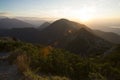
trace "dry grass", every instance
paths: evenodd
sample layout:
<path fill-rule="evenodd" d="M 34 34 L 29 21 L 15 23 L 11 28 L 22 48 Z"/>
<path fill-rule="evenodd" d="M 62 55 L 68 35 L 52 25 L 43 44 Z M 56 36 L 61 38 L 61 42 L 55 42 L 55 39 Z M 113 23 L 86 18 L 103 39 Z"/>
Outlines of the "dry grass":
<path fill-rule="evenodd" d="M 16 60 L 16 65 L 17 63 L 18 68 L 20 71 L 21 72 L 26 72 L 29 68 L 29 64 L 30 60 L 28 59 L 27 55 L 23 54 L 21 55 L 19 55 Z"/>

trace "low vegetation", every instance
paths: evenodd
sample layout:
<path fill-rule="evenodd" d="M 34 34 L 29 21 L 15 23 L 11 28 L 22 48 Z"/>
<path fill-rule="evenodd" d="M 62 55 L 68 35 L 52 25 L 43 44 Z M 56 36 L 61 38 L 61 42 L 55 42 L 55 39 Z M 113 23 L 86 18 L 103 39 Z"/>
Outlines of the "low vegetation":
<path fill-rule="evenodd" d="M 118 46 L 112 51 L 108 54 L 104 56 L 103 54 L 94 56 L 95 57 L 82 57 L 78 55 L 65 50 L 61 49 L 54 48 L 50 46 L 43 46 L 34 44 L 20 42 L 14 41 L 0 41 L 0 51 L 5 52 L 11 52 L 11 53 L 8 59 L 9 60 L 11 64 L 15 64 L 17 65 L 20 72 L 25 78 L 23 79 L 28 80 L 119 80 L 120 78 L 120 61 L 119 63 L 120 57 L 120 45 L 116 45 Z"/>

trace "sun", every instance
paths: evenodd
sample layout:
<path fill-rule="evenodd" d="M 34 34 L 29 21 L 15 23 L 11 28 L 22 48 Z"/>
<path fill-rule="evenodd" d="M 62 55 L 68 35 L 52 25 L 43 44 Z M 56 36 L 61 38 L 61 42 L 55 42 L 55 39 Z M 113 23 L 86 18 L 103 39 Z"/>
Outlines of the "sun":
<path fill-rule="evenodd" d="M 83 8 L 77 11 L 74 12 L 77 12 L 73 15 L 82 22 L 87 22 L 91 20 L 95 17 L 95 9 L 91 7 L 86 7 L 84 8 Z"/>
<path fill-rule="evenodd" d="M 90 7 L 86 6 L 84 7 L 80 7 L 82 8 L 77 7 L 79 8 L 76 8 L 72 7 L 74 8 L 69 8 L 65 7 L 64 9 L 60 10 L 59 9 L 54 11 L 54 13 L 55 11 L 54 16 L 64 17 L 65 18 L 72 19 L 82 22 L 88 22 L 94 18 L 95 18 L 96 12 L 97 11 L 95 7 L 93 6 Z"/>
<path fill-rule="evenodd" d="M 87 22 L 91 20 L 93 18 L 91 16 L 87 15 L 83 14 L 85 15 L 82 15 L 78 16 L 81 21 L 83 22 Z"/>

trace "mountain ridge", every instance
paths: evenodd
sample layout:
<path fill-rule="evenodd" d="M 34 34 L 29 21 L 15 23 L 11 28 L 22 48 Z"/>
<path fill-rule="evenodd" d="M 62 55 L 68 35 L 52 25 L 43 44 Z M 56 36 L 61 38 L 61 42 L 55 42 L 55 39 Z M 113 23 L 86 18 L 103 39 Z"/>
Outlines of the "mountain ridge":
<path fill-rule="evenodd" d="M 38 43 L 44 45 L 50 45 L 54 47 L 62 48 L 75 53 L 82 55 L 88 55 L 88 53 L 92 54 L 96 53 L 96 51 L 100 52 L 96 54 L 101 54 L 109 48 L 111 47 L 112 43 L 99 36 L 97 36 L 94 32 L 94 30 L 93 30 L 86 26 L 86 25 L 75 22 L 65 19 L 59 19 L 61 20 L 57 20 L 49 25 L 49 26 L 46 27 L 42 30 L 40 30 L 36 28 L 14 28 L 7 31 L 9 32 L 6 32 L 4 36 L 11 36 L 19 39 L 26 42 Z M 4 30 L 3 33 L 0 32 L 2 34 L 4 34 Z"/>
<path fill-rule="evenodd" d="M 29 27 L 33 27 L 35 26 L 31 24 L 17 19 L 13 18 L 4 18 L 0 20 L 0 29 L 5 29 L 18 28 L 22 28 Z"/>

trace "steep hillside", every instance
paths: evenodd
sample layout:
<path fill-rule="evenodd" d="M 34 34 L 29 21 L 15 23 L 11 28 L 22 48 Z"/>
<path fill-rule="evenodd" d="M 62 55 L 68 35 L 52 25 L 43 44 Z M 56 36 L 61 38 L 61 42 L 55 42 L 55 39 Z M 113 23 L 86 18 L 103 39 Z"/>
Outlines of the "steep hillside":
<path fill-rule="evenodd" d="M 66 47 L 69 51 L 80 54 L 80 55 L 84 56 L 89 55 L 95 53 L 95 55 L 100 54 L 101 54 L 107 50 L 107 49 L 111 48 L 112 44 L 109 42 L 97 36 L 93 33 L 83 28 L 82 28 L 79 30 L 72 36 L 75 38 L 70 41 L 69 42 L 67 46 Z"/>

